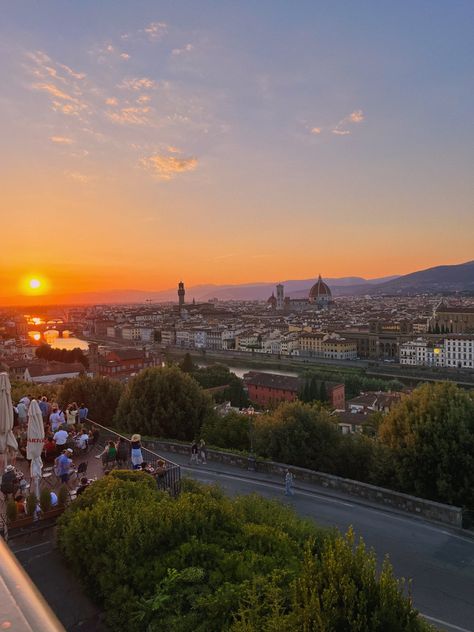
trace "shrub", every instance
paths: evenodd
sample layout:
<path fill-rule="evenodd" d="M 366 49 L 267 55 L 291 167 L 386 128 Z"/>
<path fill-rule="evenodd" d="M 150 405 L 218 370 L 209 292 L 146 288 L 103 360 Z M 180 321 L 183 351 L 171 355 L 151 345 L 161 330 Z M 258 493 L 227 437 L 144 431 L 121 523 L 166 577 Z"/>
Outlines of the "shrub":
<path fill-rule="evenodd" d="M 8 522 L 12 522 L 16 520 L 18 516 L 18 510 L 16 502 L 11 499 L 7 501 L 6 506 L 6 514 Z"/>
<path fill-rule="evenodd" d="M 49 490 L 47 489 L 42 489 L 40 493 L 40 507 L 42 512 L 44 513 L 48 511 L 52 508 L 51 494 Z"/>
<path fill-rule="evenodd" d="M 64 507 L 69 503 L 70 497 L 69 490 L 67 486 L 68 485 L 63 484 L 59 489 L 58 494 L 58 506 L 60 507 Z"/>
<path fill-rule="evenodd" d="M 38 504 L 38 499 L 36 495 L 33 493 L 31 493 L 27 496 L 26 501 L 26 513 L 29 515 L 34 515 L 36 511 Z"/>
<path fill-rule="evenodd" d="M 367 552 L 362 544 L 355 546 L 352 533 L 344 539 L 322 530 L 309 521 L 300 519 L 286 506 L 254 495 L 230 499 L 219 488 L 184 480 L 180 497 L 174 498 L 159 492 L 145 472 L 116 472 L 96 482 L 70 506 L 58 521 L 58 544 L 69 565 L 105 609 L 110 627 L 116 631 L 171 630 L 178 632 L 241 632 L 319 630 L 323 631 L 416 632 L 430 628 L 420 622 L 408 599 L 403 594 L 403 585 L 393 579 L 388 562 L 378 579 L 374 554 Z"/>
<path fill-rule="evenodd" d="M 202 426 L 201 435 L 205 440 L 207 444 L 225 448 L 246 451 L 250 449 L 250 420 L 248 416 L 233 411 L 222 417 L 217 415 L 209 417 Z"/>

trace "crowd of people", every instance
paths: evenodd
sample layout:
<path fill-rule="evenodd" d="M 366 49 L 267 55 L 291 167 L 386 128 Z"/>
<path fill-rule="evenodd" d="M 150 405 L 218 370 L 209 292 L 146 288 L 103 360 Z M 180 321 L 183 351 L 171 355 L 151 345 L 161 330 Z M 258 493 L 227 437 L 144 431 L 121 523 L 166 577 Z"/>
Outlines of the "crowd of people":
<path fill-rule="evenodd" d="M 75 401 L 63 408 L 57 402 L 49 402 L 47 396 L 37 399 L 43 419 L 45 438 L 41 457 L 44 465 L 43 478 L 53 481 L 55 476 L 59 484 L 68 486 L 74 496 L 82 494 L 95 479 L 88 479 L 85 475 L 87 471 L 87 458 L 91 448 L 98 444 L 100 432 L 96 426 L 88 421 L 88 407 L 83 403 L 79 406 Z M 103 449 L 96 457 L 102 462 L 103 474 L 107 475 L 115 467 L 122 469 L 129 467 L 146 472 L 157 480 L 159 487 L 167 487 L 164 484 L 168 470 L 165 460 L 161 459 L 152 463 L 146 462 L 143 454 L 140 435 L 134 433 L 130 440 L 123 437 L 107 441 Z M 25 495 L 29 485 L 21 468 L 16 468 L 16 454 L 3 473 L 0 488 L 5 500 L 15 500 L 19 514 L 25 513 Z M 29 394 L 20 399 L 14 407 L 14 425 L 13 430 L 18 443 L 18 458 L 27 459 L 28 413 L 32 398 Z M 200 454 L 204 454 L 204 443 L 202 442 Z M 73 463 L 77 457 L 78 467 Z M 75 491 L 72 482 L 76 485 Z"/>

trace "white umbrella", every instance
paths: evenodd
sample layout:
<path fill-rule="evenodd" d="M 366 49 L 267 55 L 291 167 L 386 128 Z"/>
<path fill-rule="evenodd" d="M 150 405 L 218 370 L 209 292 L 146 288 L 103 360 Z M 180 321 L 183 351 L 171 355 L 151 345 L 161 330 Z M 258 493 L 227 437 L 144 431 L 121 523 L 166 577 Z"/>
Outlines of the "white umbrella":
<path fill-rule="evenodd" d="M 8 455 L 14 455 L 18 449 L 18 445 L 12 430 L 13 428 L 13 409 L 11 397 L 11 387 L 9 378 L 7 373 L 0 373 L 0 454 L 3 454 L 4 464 L 5 469 L 8 463 Z"/>
<path fill-rule="evenodd" d="M 37 399 L 32 399 L 30 405 L 28 412 L 27 445 L 27 459 L 31 459 L 30 472 L 31 479 L 35 486 L 35 491 L 37 498 L 39 495 L 39 481 L 42 475 L 42 471 L 43 463 L 41 457 L 44 445 L 44 427 L 42 414 Z"/>

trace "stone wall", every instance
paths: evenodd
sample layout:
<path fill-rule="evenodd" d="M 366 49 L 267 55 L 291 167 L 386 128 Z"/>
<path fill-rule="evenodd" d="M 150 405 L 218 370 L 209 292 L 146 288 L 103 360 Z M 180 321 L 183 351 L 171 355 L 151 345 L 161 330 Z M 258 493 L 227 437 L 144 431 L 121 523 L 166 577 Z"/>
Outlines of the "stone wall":
<path fill-rule="evenodd" d="M 299 467 L 291 466 L 291 470 L 297 482 L 306 482 L 326 489 L 344 493 L 380 505 L 419 516 L 423 518 L 460 528 L 462 527 L 462 508 L 423 499 L 372 485 L 344 478 Z M 244 469 L 248 468 L 249 462 L 247 457 L 207 448 L 207 462 L 217 462 Z M 156 452 L 165 451 L 190 456 L 190 446 L 188 445 L 155 440 L 143 442 L 144 446 Z M 261 473 L 266 473 L 283 476 L 288 466 L 280 463 L 257 459 L 256 470 Z"/>

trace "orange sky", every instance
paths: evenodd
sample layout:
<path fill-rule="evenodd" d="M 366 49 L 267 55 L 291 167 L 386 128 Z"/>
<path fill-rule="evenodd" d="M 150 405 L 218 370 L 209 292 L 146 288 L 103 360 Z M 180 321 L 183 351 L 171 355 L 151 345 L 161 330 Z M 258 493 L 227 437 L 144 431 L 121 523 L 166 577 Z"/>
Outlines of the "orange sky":
<path fill-rule="evenodd" d="M 44 301 L 67 300 L 81 292 L 129 289 L 158 290 L 172 288 L 183 278 L 187 287 L 201 283 L 227 284 L 315 277 L 360 276 L 372 278 L 474 259 L 474 214 L 472 210 L 472 112 L 465 94 L 472 76 L 466 52 L 469 22 L 463 7 L 432 7 L 429 23 L 423 11 L 396 3 L 390 8 L 330 9 L 323 16 L 314 3 L 305 3 L 297 13 L 287 6 L 272 7 L 271 20 L 264 5 L 233 4 L 217 10 L 212 2 L 205 11 L 182 11 L 172 2 L 160 9 L 151 1 L 117 4 L 112 15 L 106 4 L 82 3 L 73 3 L 52 14 L 11 2 L 2 14 L 0 72 L 13 79 L 3 85 L 0 103 L 0 305 L 39 301 L 21 292 L 22 280 L 37 277 L 49 281 Z M 362 20 L 367 27 L 362 38 L 356 25 Z M 446 45 L 438 46 L 441 32 Z"/>

